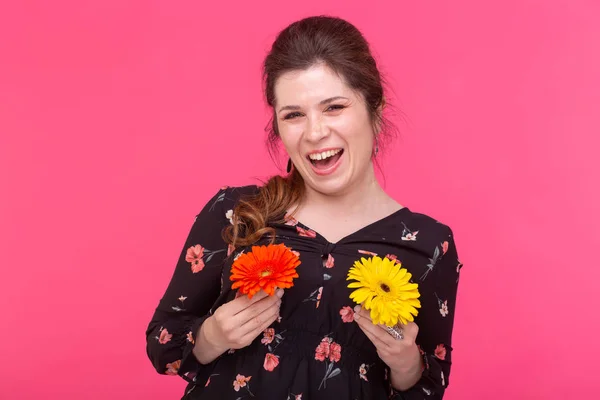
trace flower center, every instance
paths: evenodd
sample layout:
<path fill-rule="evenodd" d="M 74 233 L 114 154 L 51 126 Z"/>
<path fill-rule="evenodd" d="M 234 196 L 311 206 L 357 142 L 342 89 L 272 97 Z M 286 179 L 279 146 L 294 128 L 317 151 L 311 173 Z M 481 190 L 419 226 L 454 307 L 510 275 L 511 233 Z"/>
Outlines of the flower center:
<path fill-rule="evenodd" d="M 271 275 L 272 274 L 271 270 L 263 270 L 260 274 L 261 277 L 266 277 Z"/>
<path fill-rule="evenodd" d="M 380 287 L 384 292 L 389 293 L 391 289 L 390 288 L 387 284 L 383 283 L 380 283 Z"/>

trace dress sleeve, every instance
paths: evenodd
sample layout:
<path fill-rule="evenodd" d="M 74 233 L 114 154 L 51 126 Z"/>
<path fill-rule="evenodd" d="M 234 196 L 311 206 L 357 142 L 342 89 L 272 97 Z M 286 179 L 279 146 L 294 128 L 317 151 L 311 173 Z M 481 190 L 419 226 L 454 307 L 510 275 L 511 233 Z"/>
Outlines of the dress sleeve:
<path fill-rule="evenodd" d="M 221 278 L 224 261 L 230 250 L 221 236 L 221 231 L 230 221 L 233 204 L 231 189 L 221 188 L 202 209 L 192 225 L 178 259 L 171 279 L 162 297 L 146 330 L 146 348 L 147 354 L 157 372 L 161 374 L 182 376 L 185 380 L 192 382 L 194 377 L 202 366 L 196 359 L 192 352 L 198 330 L 203 322 L 212 312 L 211 308 L 218 297 L 221 289 Z"/>
<path fill-rule="evenodd" d="M 452 231 L 448 227 L 449 231 L 447 238 L 440 243 L 436 250 L 441 256 L 434 265 L 433 284 L 433 293 L 427 291 L 428 299 L 422 299 L 422 306 L 418 318 L 419 332 L 416 342 L 419 347 L 424 363 L 424 369 L 421 379 L 411 388 L 405 391 L 397 391 L 393 389 L 391 398 L 395 400 L 441 400 L 449 383 L 452 355 L 452 336 L 459 275 L 462 264 L 460 263 Z M 436 258 L 435 253 L 432 261 Z"/>

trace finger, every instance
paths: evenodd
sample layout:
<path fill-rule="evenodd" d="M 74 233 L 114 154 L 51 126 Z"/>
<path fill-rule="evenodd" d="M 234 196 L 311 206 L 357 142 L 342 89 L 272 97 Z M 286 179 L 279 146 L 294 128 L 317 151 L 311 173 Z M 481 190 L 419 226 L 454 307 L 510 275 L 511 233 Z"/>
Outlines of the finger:
<path fill-rule="evenodd" d="M 249 306 L 263 299 L 269 295 L 262 290 L 257 293 L 250 299 L 247 295 L 240 296 L 229 302 L 225 305 L 230 313 L 230 315 L 234 315 L 239 313 L 244 310 Z"/>
<path fill-rule="evenodd" d="M 267 310 L 274 305 L 280 306 L 281 300 L 279 296 L 269 296 L 260 300 L 249 306 L 245 309 L 241 311 L 233 317 L 238 325 L 243 325 L 254 318 L 261 315 Z"/>
<path fill-rule="evenodd" d="M 245 322 L 239 325 L 242 335 L 252 332 L 257 329 L 258 329 L 269 319 L 274 315 L 278 315 L 279 313 L 280 305 L 279 301 L 272 304 L 261 312 L 253 315 L 249 315 Z"/>
<path fill-rule="evenodd" d="M 376 347 L 383 349 L 389 347 L 388 343 L 380 337 L 382 332 L 386 335 L 390 335 L 379 327 L 373 324 L 371 320 L 363 316 L 359 313 L 355 313 L 354 319 L 360 328 Z"/>
<path fill-rule="evenodd" d="M 411 337 L 415 341 L 418 335 L 419 329 L 418 325 L 414 322 L 410 322 L 406 325 L 399 325 L 403 328 L 405 335 L 405 337 Z"/>
<path fill-rule="evenodd" d="M 386 327 L 382 325 L 377 325 L 372 322 L 369 311 L 357 305 L 354 310 L 358 310 L 355 314 L 355 320 L 357 315 L 359 316 L 359 320 L 363 321 L 367 320 L 370 325 L 369 328 L 374 335 L 387 346 L 392 347 L 397 345 L 396 341 L 386 329 Z"/>
<path fill-rule="evenodd" d="M 269 327 L 279 316 L 279 307 L 269 308 L 268 313 L 266 311 L 261 318 L 262 320 L 260 324 L 256 326 L 243 336 L 242 335 L 242 340 L 244 343 L 252 341 Z M 250 322 L 244 326 L 246 327 L 250 327 Z"/>
<path fill-rule="evenodd" d="M 418 326 L 413 322 L 409 322 L 408 324 L 404 324 L 400 322 L 398 322 L 395 326 L 396 328 L 401 330 L 403 334 L 404 337 L 416 337 L 418 332 Z M 380 325 L 385 331 L 385 325 Z"/>
<path fill-rule="evenodd" d="M 407 344 L 409 344 L 406 333 L 400 324 L 392 328 L 384 325 L 378 325 L 378 327 L 382 333 L 381 336 L 382 340 L 387 344 L 390 349 L 395 349 L 397 350 Z M 401 338 L 396 339 L 388 330 L 393 329 L 401 333 Z"/>
<path fill-rule="evenodd" d="M 369 330 L 367 326 L 359 324 L 358 323 L 359 327 L 376 348 L 378 352 L 385 351 L 389 350 L 389 346 L 384 342 L 374 333 L 370 330 Z"/>

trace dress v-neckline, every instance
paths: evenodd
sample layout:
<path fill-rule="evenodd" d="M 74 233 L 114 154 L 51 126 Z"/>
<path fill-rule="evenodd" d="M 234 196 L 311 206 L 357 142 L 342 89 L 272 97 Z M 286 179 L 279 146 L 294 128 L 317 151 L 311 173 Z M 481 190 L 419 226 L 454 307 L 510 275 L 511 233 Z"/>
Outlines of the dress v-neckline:
<path fill-rule="evenodd" d="M 367 224 L 359 228 L 354 231 L 347 234 L 335 242 L 331 241 L 319 232 L 316 230 L 303 223 L 300 220 L 296 219 L 296 223 L 302 228 L 314 232 L 317 238 L 329 245 L 337 245 L 341 244 L 345 241 L 349 240 L 353 237 L 374 226 L 384 222 L 401 214 L 410 211 L 408 207 L 405 206 L 381 218 Z"/>

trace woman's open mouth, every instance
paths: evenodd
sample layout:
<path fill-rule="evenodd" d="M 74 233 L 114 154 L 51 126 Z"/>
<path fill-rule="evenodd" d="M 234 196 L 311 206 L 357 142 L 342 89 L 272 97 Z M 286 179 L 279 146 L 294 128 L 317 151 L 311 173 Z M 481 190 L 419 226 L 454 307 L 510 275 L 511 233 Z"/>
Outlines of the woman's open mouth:
<path fill-rule="evenodd" d="M 313 171 L 319 175 L 327 175 L 332 173 L 336 169 L 339 164 L 344 151 L 344 150 L 339 148 L 335 149 L 326 150 L 316 153 L 310 153 L 307 157 L 313 168 Z"/>

